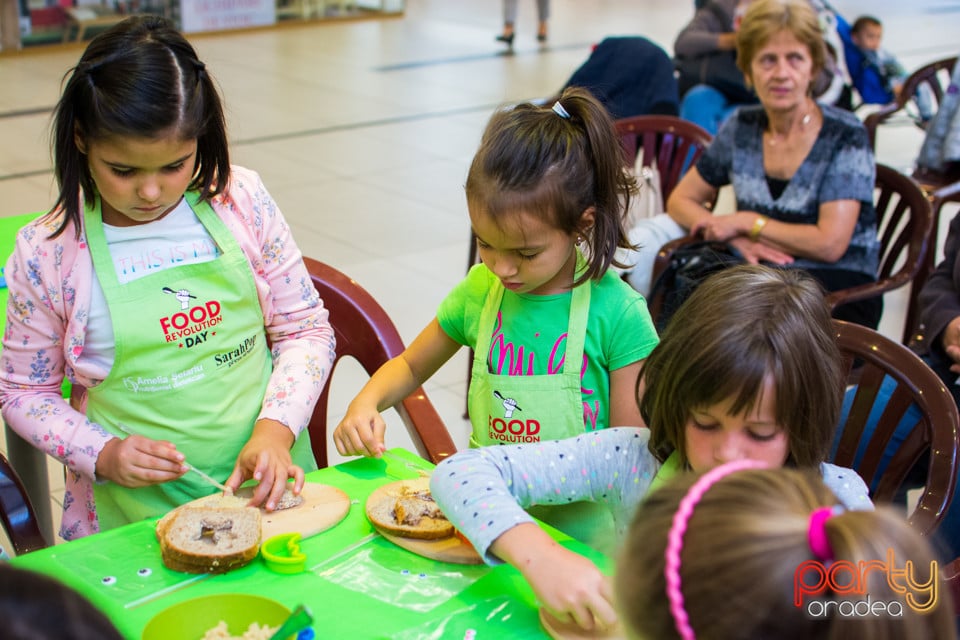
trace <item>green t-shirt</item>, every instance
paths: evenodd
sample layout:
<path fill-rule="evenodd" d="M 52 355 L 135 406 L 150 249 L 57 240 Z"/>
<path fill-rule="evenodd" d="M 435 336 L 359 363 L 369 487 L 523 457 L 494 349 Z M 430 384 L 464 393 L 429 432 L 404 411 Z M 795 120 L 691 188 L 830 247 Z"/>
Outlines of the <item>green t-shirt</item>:
<path fill-rule="evenodd" d="M 592 287 L 584 350 L 585 360 L 581 376 L 585 427 L 587 431 L 609 427 L 610 372 L 646 358 L 659 341 L 643 297 L 611 271 L 598 280 L 580 285 Z M 547 296 L 520 294 L 505 289 L 496 323 L 490 328 L 493 338 L 487 360 L 492 372 L 501 375 L 523 375 L 556 373 L 561 366 L 569 317 L 571 292 Z M 486 296 L 496 282 L 496 277 L 481 263 L 472 268 L 466 278 L 460 282 L 440 305 L 437 315 L 440 326 L 454 341 L 472 348 L 477 342 L 479 319 Z"/>

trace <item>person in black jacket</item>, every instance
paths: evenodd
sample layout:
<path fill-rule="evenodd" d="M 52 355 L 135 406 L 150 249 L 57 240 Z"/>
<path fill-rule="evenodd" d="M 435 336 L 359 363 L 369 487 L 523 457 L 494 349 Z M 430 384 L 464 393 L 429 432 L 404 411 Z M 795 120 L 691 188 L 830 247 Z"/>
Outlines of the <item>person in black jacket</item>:
<path fill-rule="evenodd" d="M 638 115 L 657 114 L 678 115 L 679 109 L 677 82 L 673 72 L 673 64 L 668 54 L 660 47 L 645 37 L 606 37 L 594 48 L 589 57 L 571 76 L 564 88 L 575 86 L 586 88 L 598 98 L 609 111 L 613 120 Z"/>

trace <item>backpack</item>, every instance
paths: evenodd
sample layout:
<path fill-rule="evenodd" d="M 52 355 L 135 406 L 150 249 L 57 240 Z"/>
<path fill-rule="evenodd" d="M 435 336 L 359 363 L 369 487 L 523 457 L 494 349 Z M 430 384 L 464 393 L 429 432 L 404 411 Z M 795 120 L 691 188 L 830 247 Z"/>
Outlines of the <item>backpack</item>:
<path fill-rule="evenodd" d="M 719 271 L 746 262 L 739 251 L 726 243 L 711 241 L 701 241 L 682 246 L 674 251 L 667 266 L 652 285 L 650 299 L 654 300 L 660 295 L 662 300 L 661 309 L 655 321 L 658 332 L 662 332 L 672 316 L 681 305 L 706 278 Z"/>

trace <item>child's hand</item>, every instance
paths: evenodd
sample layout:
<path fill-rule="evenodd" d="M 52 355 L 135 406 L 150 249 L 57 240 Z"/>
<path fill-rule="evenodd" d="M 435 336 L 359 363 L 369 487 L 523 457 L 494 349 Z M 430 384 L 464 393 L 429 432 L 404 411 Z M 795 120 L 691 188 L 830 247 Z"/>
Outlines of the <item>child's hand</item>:
<path fill-rule="evenodd" d="M 138 435 L 131 435 L 125 438 L 114 438 L 107 442 L 97 458 L 95 470 L 97 476 L 128 488 L 135 488 L 162 483 L 177 479 L 189 469 L 182 464 L 184 457 L 171 442 L 154 440 Z"/>
<path fill-rule="evenodd" d="M 544 607 L 560 621 L 572 621 L 587 631 L 607 629 L 617 623 L 617 617 L 614 609 L 612 588 L 609 581 L 589 559 L 556 545 L 522 571 Z"/>
<path fill-rule="evenodd" d="M 345 456 L 360 455 L 370 457 L 379 457 L 385 450 L 384 440 L 385 424 L 381 415 L 375 408 L 356 408 L 352 402 L 346 415 L 337 426 L 332 437 L 338 452 Z"/>
<path fill-rule="evenodd" d="M 272 420 L 262 419 L 256 423 L 253 433 L 238 455 L 236 465 L 231 475 L 224 484 L 235 492 L 243 482 L 253 477 L 258 482 L 248 506 L 264 507 L 268 511 L 274 510 L 288 485 L 288 478 L 294 478 L 292 490 L 295 495 L 299 495 L 304 483 L 304 470 L 292 461 L 290 449 L 294 441 L 293 433 L 283 424 Z"/>
<path fill-rule="evenodd" d="M 514 526 L 499 536 L 490 547 L 491 552 L 518 569 L 530 584 L 539 600 L 548 611 L 561 622 L 572 621 L 584 629 L 591 630 L 612 627 L 618 620 L 614 609 L 612 589 L 608 580 L 590 560 L 561 546 L 536 524 L 527 522 Z"/>

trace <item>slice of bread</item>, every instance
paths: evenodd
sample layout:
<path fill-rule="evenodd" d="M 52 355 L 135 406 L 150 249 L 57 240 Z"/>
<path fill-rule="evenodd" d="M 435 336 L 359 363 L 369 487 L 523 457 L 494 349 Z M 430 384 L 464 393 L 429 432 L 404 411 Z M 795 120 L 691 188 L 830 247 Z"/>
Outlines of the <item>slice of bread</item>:
<path fill-rule="evenodd" d="M 192 573 L 222 573 L 249 563 L 258 554 L 261 537 L 261 515 L 258 509 L 245 506 L 246 500 L 233 498 L 222 498 L 206 504 L 179 508 L 158 522 L 157 529 L 163 563 L 170 569 Z"/>
<path fill-rule="evenodd" d="M 248 499 L 242 499 L 234 496 L 219 494 L 214 494 L 197 499 L 179 507 L 173 509 L 159 519 L 155 528 L 155 532 L 158 540 L 162 539 L 165 530 L 180 511 L 186 508 L 208 507 L 213 508 L 242 508 L 246 506 Z"/>
<path fill-rule="evenodd" d="M 366 510 L 368 518 L 374 526 L 387 533 L 403 537 L 429 540 L 445 538 L 454 535 L 454 527 L 444 515 L 434 501 L 429 489 L 429 478 L 421 478 L 416 480 L 404 481 L 397 483 L 374 495 L 367 501 Z"/>

